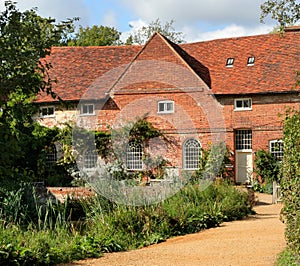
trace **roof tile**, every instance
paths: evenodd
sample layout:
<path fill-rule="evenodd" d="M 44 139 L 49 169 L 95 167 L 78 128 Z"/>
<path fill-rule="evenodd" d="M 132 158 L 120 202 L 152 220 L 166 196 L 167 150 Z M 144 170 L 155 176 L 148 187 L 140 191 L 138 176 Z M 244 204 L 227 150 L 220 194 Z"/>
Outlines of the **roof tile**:
<path fill-rule="evenodd" d="M 270 34 L 235 38 L 231 38 L 177 45 L 159 34 L 154 35 L 150 41 L 143 47 L 139 46 L 93 47 L 53 47 L 50 56 L 45 59 L 51 63 L 53 67 L 50 72 L 51 79 L 57 79 L 57 83 L 53 85 L 53 90 L 64 100 L 80 100 L 90 87 L 101 82 L 101 77 L 106 76 L 107 80 L 100 89 L 103 94 L 111 89 L 133 62 L 144 60 L 168 61 L 190 69 L 211 88 L 214 94 L 244 94 L 278 92 L 287 92 L 293 90 L 295 84 L 296 70 L 300 70 L 300 31 L 296 29 L 284 33 L 282 37 L 277 34 Z M 37 102 L 46 102 L 53 101 L 52 97 L 44 95 L 38 95 Z M 234 58 L 234 66 L 230 68 L 226 67 L 226 62 L 229 57 Z M 250 56 L 255 56 L 255 62 L 253 66 L 247 66 L 247 61 Z M 147 73 L 142 73 L 147 78 L 152 69 L 148 69 Z M 163 37 L 166 43 L 161 42 Z"/>

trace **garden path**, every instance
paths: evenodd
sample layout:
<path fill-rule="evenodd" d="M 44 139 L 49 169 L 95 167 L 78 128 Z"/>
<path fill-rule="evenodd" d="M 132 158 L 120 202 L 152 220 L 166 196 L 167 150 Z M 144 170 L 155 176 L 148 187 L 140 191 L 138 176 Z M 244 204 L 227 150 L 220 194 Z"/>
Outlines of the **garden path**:
<path fill-rule="evenodd" d="M 281 252 L 285 247 L 284 231 L 285 225 L 279 220 L 282 204 L 271 205 L 271 195 L 258 194 L 258 204 L 254 207 L 256 214 L 251 216 L 244 220 L 224 223 L 219 227 L 206 230 L 193 234 L 182 236 L 172 238 L 162 243 L 153 245 L 137 250 L 106 254 L 101 258 L 84 260 L 64 265 L 73 266 L 132 266 L 177 266 L 195 266 L 199 265 L 204 266 L 208 265 L 211 266 L 238 266 L 243 265 L 260 266 L 274 265 L 277 254 Z"/>

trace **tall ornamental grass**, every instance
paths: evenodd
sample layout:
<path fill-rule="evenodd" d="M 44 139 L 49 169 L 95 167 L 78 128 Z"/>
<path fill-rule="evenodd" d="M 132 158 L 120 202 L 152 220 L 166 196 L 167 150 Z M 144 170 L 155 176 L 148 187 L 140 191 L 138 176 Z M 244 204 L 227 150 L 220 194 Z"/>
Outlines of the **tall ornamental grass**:
<path fill-rule="evenodd" d="M 40 202 L 32 189 L 32 196 L 28 197 L 28 190 L 24 190 L 23 197 L 16 197 L 14 201 L 10 201 L 13 206 L 7 207 L 7 201 L 2 199 L 0 203 L 0 259 L 0 265 L 53 265 L 64 262 L 92 257 L 99 257 L 105 252 L 109 252 L 133 249 L 163 241 L 170 237 L 192 233 L 208 228 L 218 226 L 224 221 L 240 219 L 246 216 L 252 212 L 247 193 L 238 190 L 230 185 L 223 183 L 211 185 L 204 190 L 198 185 L 188 185 L 172 197 L 160 203 L 147 206 L 129 206 L 115 204 L 100 196 L 76 202 L 69 201 L 62 205 L 55 202 Z M 17 213 L 12 211 L 14 206 L 24 206 L 24 210 L 19 209 Z M 75 215 L 71 212 L 78 212 L 82 215 Z M 78 220 L 71 220 L 75 216 Z"/>

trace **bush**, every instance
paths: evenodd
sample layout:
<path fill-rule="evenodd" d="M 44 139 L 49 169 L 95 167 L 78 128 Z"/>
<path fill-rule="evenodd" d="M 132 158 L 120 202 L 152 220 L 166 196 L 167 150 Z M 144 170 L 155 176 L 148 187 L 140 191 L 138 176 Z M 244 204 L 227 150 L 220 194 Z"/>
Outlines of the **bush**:
<path fill-rule="evenodd" d="M 280 162 L 268 151 L 262 150 L 258 150 L 255 155 L 254 164 L 255 162 L 255 168 L 254 170 L 257 175 L 261 177 L 263 182 L 271 183 L 274 181 L 278 182 L 280 181 L 281 173 L 281 162 Z"/>
<path fill-rule="evenodd" d="M 256 180 L 253 183 L 253 188 L 255 192 L 271 194 L 273 193 L 273 183 L 267 182 L 268 183 L 263 183 L 263 184 L 260 182 Z"/>
<path fill-rule="evenodd" d="M 36 207 L 37 219 L 34 223 L 32 218 L 25 223 L 19 216 L 30 217 L 30 208 L 24 208 L 23 212 L 18 212 L 12 215 L 13 219 L 8 219 L 10 211 L 0 214 L 0 265 L 51 265 L 91 257 L 98 257 L 104 252 L 127 250 L 160 242 L 173 236 L 197 232 L 203 229 L 217 226 L 224 221 L 228 221 L 242 218 L 251 213 L 251 207 L 246 193 L 237 190 L 228 184 L 222 182 L 210 186 L 204 190 L 198 185 L 188 185 L 172 197 L 160 203 L 148 206 L 129 206 L 113 204 L 101 196 L 88 200 L 65 203 L 70 205 L 45 204 L 43 209 Z M 80 220 L 80 226 L 76 226 L 76 222 L 69 221 L 69 213 L 72 208 L 80 209 L 81 217 L 72 215 Z M 12 202 L 12 206 L 18 206 L 21 204 Z"/>
<path fill-rule="evenodd" d="M 300 124 L 300 111 L 298 111 L 293 113 L 289 113 L 286 117 L 284 128 L 284 147 L 283 172 L 283 178 L 281 182 L 281 187 L 283 199 L 284 207 L 283 211 L 286 216 L 286 221 L 287 225 L 286 230 L 286 236 L 288 247 L 291 253 L 300 254 L 300 163 L 300 130 L 299 132 Z"/>
<path fill-rule="evenodd" d="M 226 183 L 210 186 L 204 190 L 198 185 L 188 185 L 172 197 L 159 204 L 148 206 L 139 206 L 141 207 L 116 205 L 111 212 L 103 216 L 92 218 L 92 224 L 95 220 L 97 222 L 90 227 L 96 230 L 95 235 L 102 235 L 109 239 L 114 239 L 122 249 L 130 249 L 162 241 L 169 237 L 197 232 L 203 229 L 217 226 L 224 221 L 229 221 L 239 219 L 244 217 L 251 213 L 251 206 L 249 202 L 247 193 L 241 192 Z"/>

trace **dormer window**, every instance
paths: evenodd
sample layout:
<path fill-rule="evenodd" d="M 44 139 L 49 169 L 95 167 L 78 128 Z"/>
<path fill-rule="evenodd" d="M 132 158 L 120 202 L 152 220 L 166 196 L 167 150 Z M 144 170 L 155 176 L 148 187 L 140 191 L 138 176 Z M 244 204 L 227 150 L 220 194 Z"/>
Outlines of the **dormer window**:
<path fill-rule="evenodd" d="M 248 57 L 247 65 L 249 66 L 253 66 L 255 61 L 255 57 L 251 56 L 253 57 Z"/>
<path fill-rule="evenodd" d="M 226 67 L 233 67 L 234 62 L 234 58 L 228 58 L 226 63 Z"/>

